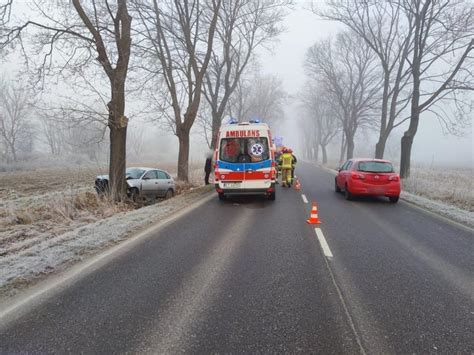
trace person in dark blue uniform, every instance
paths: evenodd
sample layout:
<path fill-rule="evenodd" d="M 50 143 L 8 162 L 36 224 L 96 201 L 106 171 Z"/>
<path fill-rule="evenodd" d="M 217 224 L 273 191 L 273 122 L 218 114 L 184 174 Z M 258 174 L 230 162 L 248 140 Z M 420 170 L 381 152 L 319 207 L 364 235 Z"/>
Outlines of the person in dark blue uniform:
<path fill-rule="evenodd" d="M 205 172 L 205 185 L 209 185 L 209 179 L 212 169 L 212 156 L 209 156 L 206 158 L 204 170 Z"/>

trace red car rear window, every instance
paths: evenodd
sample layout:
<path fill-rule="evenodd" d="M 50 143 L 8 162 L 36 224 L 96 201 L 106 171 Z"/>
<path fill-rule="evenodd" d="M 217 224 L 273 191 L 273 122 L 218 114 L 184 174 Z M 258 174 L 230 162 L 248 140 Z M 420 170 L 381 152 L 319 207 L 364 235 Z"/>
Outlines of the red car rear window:
<path fill-rule="evenodd" d="M 367 162 L 359 162 L 358 165 L 357 170 L 360 171 L 364 172 L 385 173 L 390 173 L 394 172 L 394 170 L 392 164 L 387 162 L 365 161 Z"/>

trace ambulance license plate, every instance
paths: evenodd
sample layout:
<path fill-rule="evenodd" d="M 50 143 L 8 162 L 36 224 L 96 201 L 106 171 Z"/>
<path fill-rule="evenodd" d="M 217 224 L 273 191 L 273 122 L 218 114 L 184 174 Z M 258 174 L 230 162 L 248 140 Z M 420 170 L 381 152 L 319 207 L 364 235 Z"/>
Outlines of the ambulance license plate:
<path fill-rule="evenodd" d="M 222 184 L 224 188 L 240 188 L 242 183 L 240 182 L 227 182 Z"/>

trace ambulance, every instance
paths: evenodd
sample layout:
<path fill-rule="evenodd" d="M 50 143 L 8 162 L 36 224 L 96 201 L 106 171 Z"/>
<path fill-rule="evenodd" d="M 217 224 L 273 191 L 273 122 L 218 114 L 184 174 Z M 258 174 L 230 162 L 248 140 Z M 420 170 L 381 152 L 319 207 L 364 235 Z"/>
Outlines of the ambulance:
<path fill-rule="evenodd" d="M 275 190 L 276 168 L 274 158 L 275 148 L 272 142 L 272 136 L 268 125 L 255 120 L 247 122 L 240 122 L 233 121 L 226 125 L 222 126 L 218 134 L 216 149 L 214 154 L 215 186 L 220 200 L 224 200 L 227 195 L 265 195 L 271 200 L 275 200 Z"/>

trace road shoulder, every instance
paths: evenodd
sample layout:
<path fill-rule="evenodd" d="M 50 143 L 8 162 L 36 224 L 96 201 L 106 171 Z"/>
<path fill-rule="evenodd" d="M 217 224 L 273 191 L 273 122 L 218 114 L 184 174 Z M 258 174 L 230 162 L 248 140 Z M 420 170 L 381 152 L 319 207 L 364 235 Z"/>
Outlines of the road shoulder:
<path fill-rule="evenodd" d="M 2 271 L 0 278 L 0 306 L 14 296 L 18 298 L 22 293 L 29 293 L 29 288 L 35 288 L 52 277 L 61 274 L 59 278 L 64 278 L 63 274 L 67 274 L 69 269 L 77 264 L 89 263 L 91 259 L 95 259 L 103 253 L 109 253 L 109 249 L 122 244 L 126 241 L 145 235 L 148 231 L 157 229 L 177 215 L 181 215 L 197 207 L 212 196 L 212 187 L 206 186 L 196 188 L 184 194 L 163 202 L 132 211 L 118 214 L 66 233 L 58 238 L 46 239 L 33 250 L 23 250 L 13 254 L 2 257 L 0 264 Z"/>
<path fill-rule="evenodd" d="M 457 226 L 472 231 L 474 230 L 474 213 L 457 207 L 432 200 L 404 191 L 402 191 L 400 198 L 405 202 L 423 211 Z M 305 161 L 304 162 L 318 167 L 330 173 L 335 176 L 337 171 L 313 162 Z"/>

